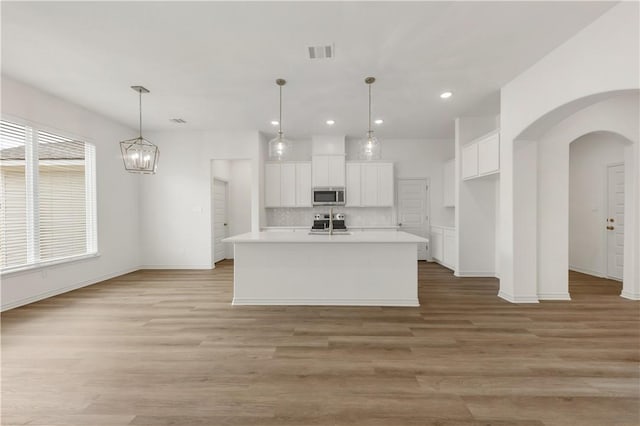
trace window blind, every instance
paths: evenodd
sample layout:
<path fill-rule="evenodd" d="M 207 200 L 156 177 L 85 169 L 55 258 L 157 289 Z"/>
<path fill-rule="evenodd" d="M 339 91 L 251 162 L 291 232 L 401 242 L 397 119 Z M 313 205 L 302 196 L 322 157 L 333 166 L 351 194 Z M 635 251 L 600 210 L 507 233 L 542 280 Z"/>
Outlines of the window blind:
<path fill-rule="evenodd" d="M 27 264 L 27 199 L 25 149 L 27 129 L 23 126 L 2 121 L 0 125 L 0 219 L 1 223 L 0 230 L 0 268 L 12 266 Z"/>
<path fill-rule="evenodd" d="M 95 152 L 93 145 L 30 127 L 2 121 L 3 146 L 2 151 L 2 204 L 0 212 L 2 223 L 0 234 L 2 245 L 0 253 L 0 268 L 4 270 L 71 258 L 97 252 L 97 227 L 95 211 L 95 178 L 94 174 Z"/>

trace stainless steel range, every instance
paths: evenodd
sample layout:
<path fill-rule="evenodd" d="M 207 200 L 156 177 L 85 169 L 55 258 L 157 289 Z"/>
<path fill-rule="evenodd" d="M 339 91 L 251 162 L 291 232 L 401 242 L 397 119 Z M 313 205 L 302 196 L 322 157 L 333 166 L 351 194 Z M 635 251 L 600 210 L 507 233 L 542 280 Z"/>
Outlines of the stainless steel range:
<path fill-rule="evenodd" d="M 311 233 L 326 234 L 334 232 L 337 233 L 342 233 L 347 232 L 347 228 L 345 222 L 345 213 L 334 213 L 331 211 L 327 214 L 315 214 L 314 217 L 313 225 L 311 229 Z"/>

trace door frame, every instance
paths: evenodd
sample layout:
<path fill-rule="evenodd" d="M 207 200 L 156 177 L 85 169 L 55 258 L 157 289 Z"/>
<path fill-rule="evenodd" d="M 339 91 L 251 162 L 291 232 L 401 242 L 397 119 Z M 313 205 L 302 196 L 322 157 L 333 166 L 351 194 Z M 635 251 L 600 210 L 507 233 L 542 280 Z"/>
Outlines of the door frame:
<path fill-rule="evenodd" d="M 228 215 L 229 189 L 229 181 L 227 180 L 216 177 L 212 177 L 211 184 L 211 248 L 212 246 L 211 255 L 211 260 L 212 268 L 215 268 L 215 252 L 216 248 L 215 239 L 215 185 L 216 181 L 221 182 L 225 184 L 225 215 L 227 218 L 227 223 L 229 218 Z M 225 251 L 225 259 L 226 257 L 226 249 Z"/>
<path fill-rule="evenodd" d="M 400 181 L 414 181 L 419 180 L 424 181 L 426 187 L 425 194 L 425 208 L 428 223 L 425 230 L 426 238 L 430 238 L 431 218 L 431 203 L 430 198 L 431 190 L 430 177 L 397 177 L 395 180 L 395 204 L 392 215 L 394 222 L 397 226 L 399 218 L 398 212 L 399 208 L 399 191 L 398 189 Z M 432 261 L 431 252 L 431 242 L 427 243 L 427 256 L 426 261 Z M 403 230 L 399 226 L 398 230 Z"/>
<path fill-rule="evenodd" d="M 608 223 L 607 221 L 609 214 L 609 171 L 611 167 L 625 166 L 625 162 L 615 162 L 613 163 L 607 163 L 604 168 L 605 179 L 603 202 L 604 206 L 602 216 L 602 223 Z M 605 225 L 602 230 L 602 243 L 604 247 L 604 277 L 611 280 L 622 282 L 624 278 L 618 278 L 610 275 L 609 270 L 609 247 L 607 230 Z M 625 211 L 626 213 L 627 189 L 626 187 L 627 183 L 625 178 L 625 188 L 624 192 Z"/>

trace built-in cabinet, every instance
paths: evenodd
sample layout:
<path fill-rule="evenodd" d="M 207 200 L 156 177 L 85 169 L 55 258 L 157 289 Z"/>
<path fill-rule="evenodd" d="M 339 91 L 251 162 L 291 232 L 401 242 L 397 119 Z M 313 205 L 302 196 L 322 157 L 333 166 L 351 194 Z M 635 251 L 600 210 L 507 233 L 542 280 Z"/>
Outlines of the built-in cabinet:
<path fill-rule="evenodd" d="M 462 179 L 466 180 L 489 175 L 500 172 L 500 163 L 499 159 L 500 151 L 500 136 L 499 131 L 495 131 L 473 141 L 461 149 L 461 171 Z"/>
<path fill-rule="evenodd" d="M 392 207 L 394 204 L 394 180 L 393 163 L 372 163 L 346 162 L 346 207 Z"/>
<path fill-rule="evenodd" d="M 314 155 L 312 158 L 312 187 L 345 187 L 345 155 Z"/>
<path fill-rule="evenodd" d="M 430 236 L 430 253 L 433 260 L 448 268 L 455 270 L 457 266 L 457 249 L 456 232 L 455 228 L 432 226 Z"/>
<path fill-rule="evenodd" d="M 443 207 L 455 207 L 455 160 L 453 159 L 444 163 L 443 170 Z"/>
<path fill-rule="evenodd" d="M 312 207 L 311 192 L 312 168 L 311 162 L 283 162 L 281 163 L 265 163 L 265 207 L 269 208 L 278 207 Z"/>

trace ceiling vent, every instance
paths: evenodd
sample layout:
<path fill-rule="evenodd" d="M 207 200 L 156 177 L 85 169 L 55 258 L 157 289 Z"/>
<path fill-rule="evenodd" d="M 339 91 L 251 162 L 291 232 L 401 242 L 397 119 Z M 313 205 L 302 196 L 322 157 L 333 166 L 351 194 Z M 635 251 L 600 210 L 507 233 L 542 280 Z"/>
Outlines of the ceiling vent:
<path fill-rule="evenodd" d="M 171 122 L 179 124 L 183 124 L 187 122 L 184 119 L 180 118 L 173 118 L 169 120 L 171 121 Z"/>
<path fill-rule="evenodd" d="M 308 47 L 308 53 L 310 59 L 332 59 L 334 56 L 334 45 L 322 45 L 320 46 L 312 46 Z"/>

